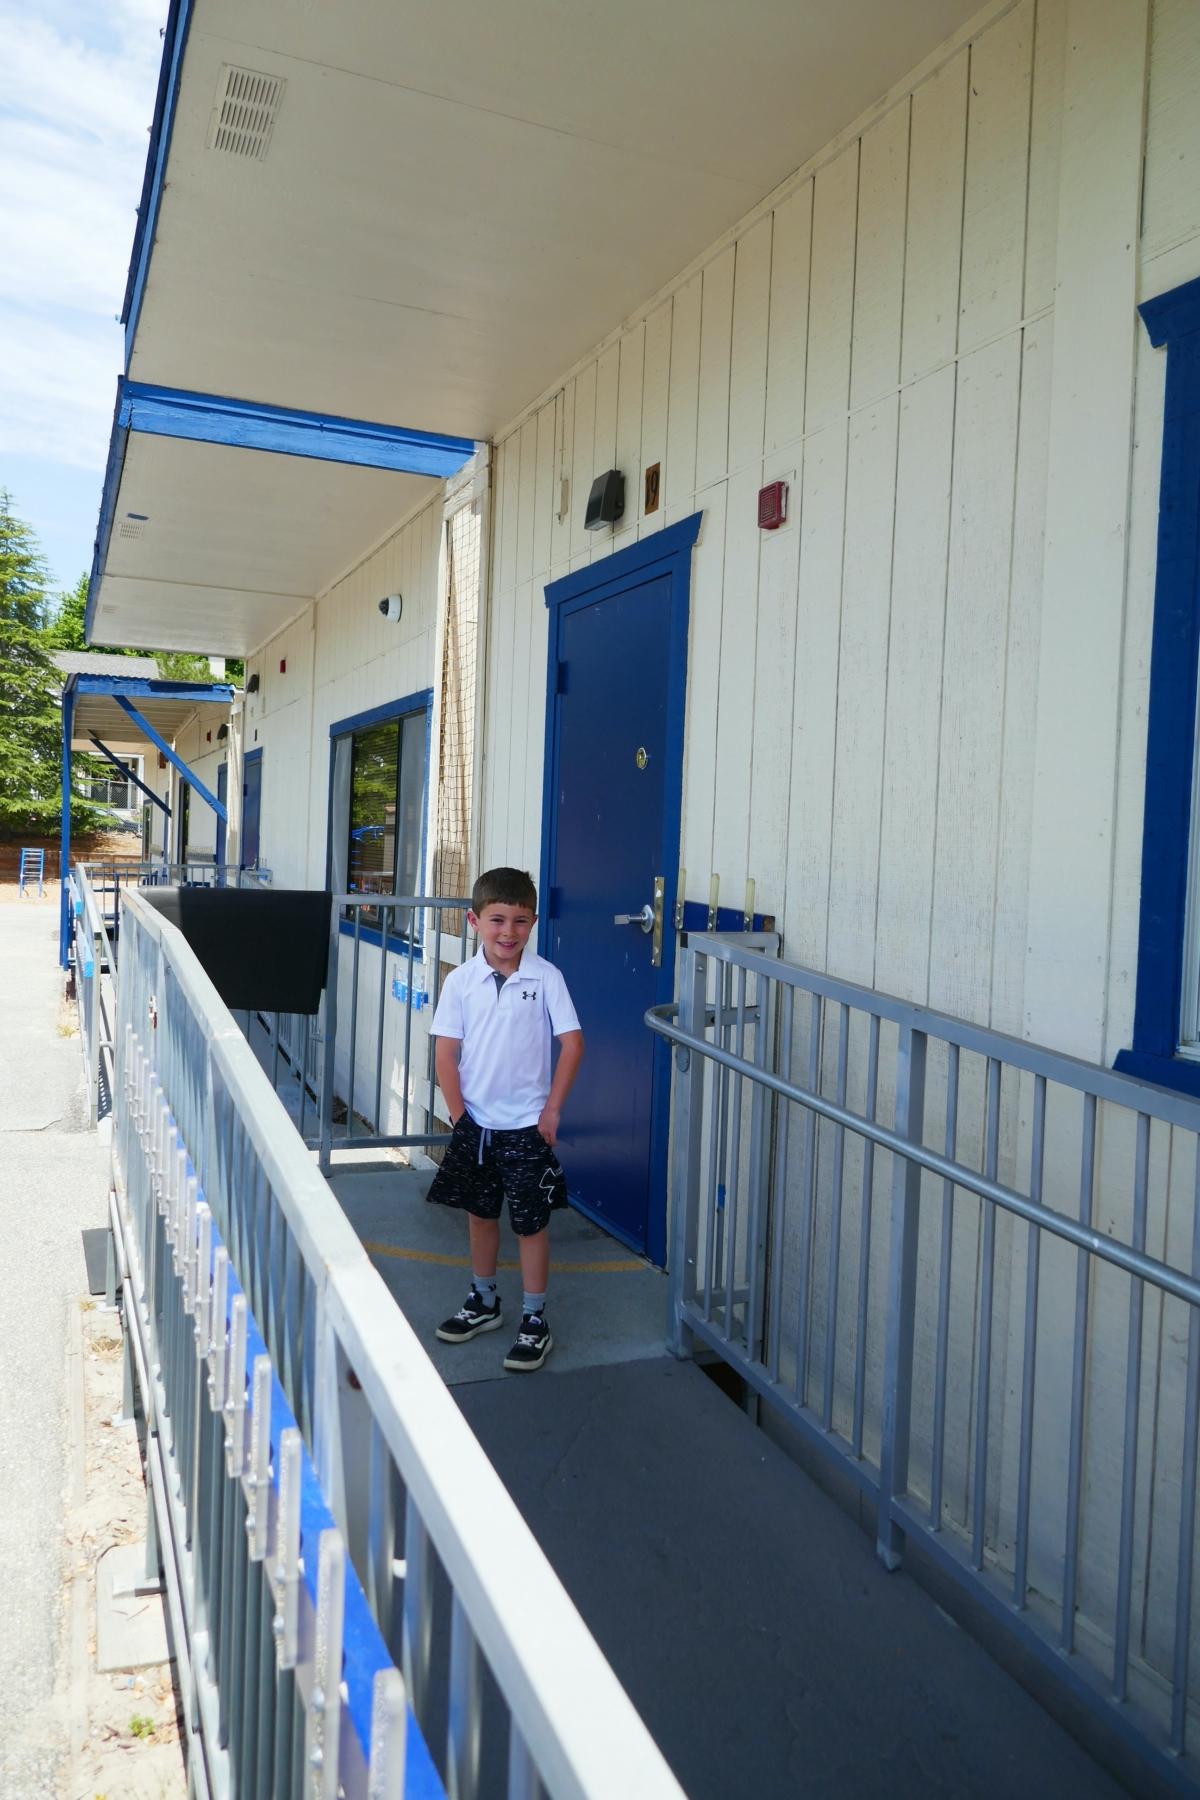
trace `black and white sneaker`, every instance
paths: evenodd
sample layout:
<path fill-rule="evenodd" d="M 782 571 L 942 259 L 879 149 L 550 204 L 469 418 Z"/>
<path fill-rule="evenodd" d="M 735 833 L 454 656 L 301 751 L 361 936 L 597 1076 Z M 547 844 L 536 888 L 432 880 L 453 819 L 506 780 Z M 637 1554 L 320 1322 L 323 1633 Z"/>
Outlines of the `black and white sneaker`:
<path fill-rule="evenodd" d="M 498 1296 L 489 1307 L 476 1289 L 472 1287 L 465 1302 L 454 1315 L 443 1322 L 436 1330 L 436 1337 L 443 1342 L 452 1343 L 465 1342 L 482 1333 L 498 1328 L 502 1322 L 502 1312 Z"/>
<path fill-rule="evenodd" d="M 504 1360 L 503 1367 L 507 1370 L 517 1372 L 533 1372 L 541 1367 L 553 1346 L 553 1339 L 544 1315 L 527 1313 L 522 1316 L 521 1326 L 513 1346 Z"/>

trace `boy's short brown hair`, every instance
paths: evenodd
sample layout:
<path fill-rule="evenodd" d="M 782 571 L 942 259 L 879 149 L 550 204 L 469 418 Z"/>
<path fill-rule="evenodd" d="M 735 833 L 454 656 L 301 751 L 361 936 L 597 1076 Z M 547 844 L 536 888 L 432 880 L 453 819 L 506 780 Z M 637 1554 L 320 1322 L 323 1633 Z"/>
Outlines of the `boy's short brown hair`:
<path fill-rule="evenodd" d="M 478 917 L 489 903 L 527 907 L 535 916 L 537 911 L 537 890 L 528 872 L 509 867 L 497 867 L 481 873 L 473 885 L 470 910 Z"/>

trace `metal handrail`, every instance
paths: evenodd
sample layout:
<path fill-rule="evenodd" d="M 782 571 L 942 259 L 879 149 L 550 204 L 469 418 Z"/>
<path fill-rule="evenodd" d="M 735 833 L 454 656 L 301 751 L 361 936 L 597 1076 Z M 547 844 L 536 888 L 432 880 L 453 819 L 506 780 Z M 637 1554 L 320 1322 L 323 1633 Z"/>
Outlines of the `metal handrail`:
<path fill-rule="evenodd" d="M 439 1564 L 451 1586 L 448 1761 L 453 1792 L 478 1792 L 481 1668 L 485 1659 L 509 1713 L 509 1793 L 532 1794 L 538 1779 L 553 1796 L 678 1797 L 681 1790 L 302 1143 L 251 1048 L 181 934 L 133 890 L 127 896 L 120 986 L 123 1118 L 114 1139 L 116 1183 L 129 1237 L 136 1239 L 139 1220 L 128 1208 L 127 1171 L 138 1163 L 139 1124 L 149 1110 L 154 1161 L 182 1172 L 162 1206 L 175 1217 L 198 1307 L 213 1325 L 212 1356 L 223 1370 L 240 1367 L 231 1313 L 218 1293 L 219 1259 L 207 1250 L 201 1205 L 225 1248 L 286 1404 L 301 1430 L 338 1529 L 360 1573 L 378 1629 L 397 1648 L 415 1717 L 428 1730 L 431 1692 L 439 1676 L 432 1626 L 432 1579 Z M 163 1265 L 150 1217 L 137 1300 L 149 1332 L 156 1330 L 155 1270 Z M 272 1470 L 271 1534 L 279 1529 L 278 1470 Z M 201 1661 L 204 1619 L 185 1603 Z M 198 1562 L 204 1565 L 203 1518 L 195 1513 L 185 1523 L 200 1535 Z M 164 1419 L 161 1441 L 179 1442 L 180 1426 Z M 254 1430 L 252 1409 L 239 1442 Z M 187 1581 L 183 1543 L 176 1559 Z M 299 1682 L 300 1702 L 315 1704 Z"/>
<path fill-rule="evenodd" d="M 1000 1621 L 1173 1788 L 1197 1791 L 1189 1735 L 1200 1703 L 1191 1674 L 1193 1566 L 1200 1445 L 1200 1102 L 1030 1043 L 764 954 L 733 939 L 691 934 L 681 953 L 678 1003 L 648 1011 L 646 1025 L 673 1048 L 674 1094 L 670 1272 L 672 1349 L 714 1351 L 742 1375 L 750 1392 L 786 1416 L 815 1457 L 834 1461 L 876 1508 L 879 1556 L 891 1568 L 915 1544 Z M 1169 1186 L 1181 1183 L 1189 1267 L 1171 1261 Z M 1090 1481 L 1095 1444 L 1116 1461 L 1111 1480 Z M 999 1332 L 1009 1332 L 1002 1387 L 994 1370 Z M 1150 1590 L 1175 1596 L 1164 1617 L 1149 1612 Z M 1147 1246 L 1150 1220 L 1163 1236 L 1163 1255 Z M 1141 1422 L 1148 1406 L 1155 1422 L 1151 1442 Z M 1165 1309 L 1156 1333 L 1146 1305 Z"/>
<path fill-rule="evenodd" d="M 70 915 L 76 997 L 84 1065 L 89 1124 L 96 1125 L 105 1086 L 111 1094 L 115 1041 L 111 986 L 115 968 L 113 945 L 85 868 L 75 864 L 69 872 Z"/>
<path fill-rule="evenodd" d="M 948 1157 L 913 1143 L 901 1134 L 825 1098 L 811 1088 L 801 1088 L 670 1023 L 678 1006 L 672 1003 L 648 1009 L 644 1021 L 657 1034 L 687 1052 L 697 1050 L 713 1062 L 740 1075 L 879 1146 L 893 1151 L 917 1166 L 1004 1208 L 1012 1215 L 1045 1230 L 1133 1276 L 1147 1280 L 1189 1304 L 1200 1306 L 1200 1282 L 1156 1259 L 1125 1246 L 1098 1232 L 1089 1230 L 1043 1204 L 1035 1204 L 1013 1190 Z"/>
<path fill-rule="evenodd" d="M 322 1171 L 329 1172 L 336 1150 L 375 1148 L 431 1148 L 445 1141 L 435 1111 L 434 1041 L 421 1014 L 428 1006 L 430 1019 L 440 997 L 443 960 L 464 960 L 468 944 L 467 897 L 341 893 L 331 896 L 330 936 L 323 1013 L 317 1032 L 322 1042 L 317 1139 Z M 339 1097 L 346 1106 L 345 1130 L 336 1133 L 332 1113 Z M 390 1040 L 393 1073 L 384 1085 L 385 1047 Z M 272 1028 L 272 1041 L 279 1042 L 278 1020 Z M 400 1003 L 398 1014 L 389 1005 L 389 995 Z M 349 1021 L 339 1039 L 340 1019 Z M 363 968 L 375 959 L 364 982 Z M 341 997 L 344 978 L 349 995 Z"/>

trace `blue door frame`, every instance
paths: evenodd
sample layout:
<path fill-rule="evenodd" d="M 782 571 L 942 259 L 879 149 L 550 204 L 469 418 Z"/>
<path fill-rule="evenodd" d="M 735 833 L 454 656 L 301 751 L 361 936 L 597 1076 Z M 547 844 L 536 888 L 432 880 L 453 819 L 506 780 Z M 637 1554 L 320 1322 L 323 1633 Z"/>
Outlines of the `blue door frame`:
<path fill-rule="evenodd" d="M 239 867 L 244 869 L 257 865 L 261 856 L 261 780 L 263 751 L 261 747 L 246 751 L 243 760 L 243 802 L 241 824 L 239 835 Z M 253 849 L 252 861 L 247 858 L 247 848 Z M 252 819 L 253 826 L 252 832 L 247 827 L 247 819 Z M 252 806 L 250 790 L 254 789 Z"/>
<path fill-rule="evenodd" d="M 565 623 L 573 613 L 665 577 L 669 583 L 669 648 L 664 751 L 661 868 L 665 881 L 663 946 L 652 1005 L 673 999 L 676 936 L 673 925 L 679 862 L 691 557 L 703 515 L 698 513 L 547 586 L 544 597 L 549 610 L 544 795 L 540 882 L 542 898 L 539 944 L 544 954 L 553 955 L 554 922 L 563 898 L 554 887 L 558 848 L 559 756 L 562 700 L 559 678 Z M 670 1062 L 666 1045 L 655 1046 L 653 1088 L 649 1113 L 649 1200 L 643 1249 L 651 1261 L 661 1266 L 666 1256 L 667 1157 L 670 1107 Z M 570 1128 L 568 1119 L 563 1150 L 570 1181 Z M 640 894 L 630 897 L 634 906 L 646 896 Z M 589 1020 L 581 1019 L 586 1041 Z M 645 1031 L 639 1016 L 634 1029 Z"/>
<path fill-rule="evenodd" d="M 219 868 L 225 863 L 226 837 L 226 820 L 217 815 L 214 864 Z M 227 802 L 228 761 L 220 763 L 217 772 L 217 797 L 223 804 Z"/>

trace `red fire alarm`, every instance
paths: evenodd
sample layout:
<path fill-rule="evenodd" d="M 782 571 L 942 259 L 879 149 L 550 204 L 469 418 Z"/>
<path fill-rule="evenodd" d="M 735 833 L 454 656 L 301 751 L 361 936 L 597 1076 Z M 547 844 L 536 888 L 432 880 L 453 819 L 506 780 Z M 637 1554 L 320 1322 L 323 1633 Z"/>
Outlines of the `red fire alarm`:
<path fill-rule="evenodd" d="M 758 495 L 758 526 L 764 530 L 776 530 L 785 523 L 787 518 L 788 484 L 785 480 L 778 480 L 760 489 Z"/>
<path fill-rule="evenodd" d="M 279 665 L 279 671 L 281 674 L 286 673 L 286 658 L 281 658 Z"/>

